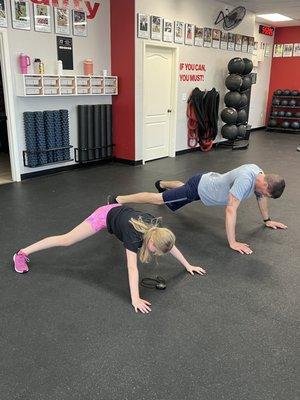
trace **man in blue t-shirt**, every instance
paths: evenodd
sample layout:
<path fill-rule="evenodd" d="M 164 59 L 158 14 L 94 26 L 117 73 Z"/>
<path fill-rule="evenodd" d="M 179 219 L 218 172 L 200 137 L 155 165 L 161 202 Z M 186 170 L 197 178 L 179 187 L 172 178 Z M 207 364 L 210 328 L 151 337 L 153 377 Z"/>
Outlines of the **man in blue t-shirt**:
<path fill-rule="evenodd" d="M 255 193 L 259 209 L 266 226 L 275 229 L 280 228 L 286 230 L 287 226 L 279 222 L 271 220 L 268 210 L 267 198 L 279 198 L 283 192 L 285 187 L 285 181 L 281 176 L 273 174 L 265 174 L 256 164 L 245 164 L 224 174 L 220 174 L 215 172 L 203 173 L 199 173 L 188 180 L 185 184 L 180 181 L 170 181 L 160 180 L 154 183 L 159 193 L 150 193 L 146 192 L 123 196 L 109 197 L 109 203 L 115 202 L 120 204 L 131 203 L 139 203 L 166 204 L 173 212 L 187 204 L 200 199 L 204 205 L 211 206 L 225 206 L 226 222 L 226 230 L 229 246 L 242 254 L 251 254 L 252 251 L 248 244 L 237 242 L 235 232 L 237 210 L 241 201 L 248 199 Z"/>

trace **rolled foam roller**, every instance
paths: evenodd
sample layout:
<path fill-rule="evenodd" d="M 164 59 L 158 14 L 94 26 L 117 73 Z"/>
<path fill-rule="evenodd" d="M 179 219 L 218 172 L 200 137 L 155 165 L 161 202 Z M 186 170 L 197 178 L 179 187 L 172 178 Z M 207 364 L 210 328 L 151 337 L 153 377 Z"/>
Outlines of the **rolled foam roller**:
<path fill-rule="evenodd" d="M 105 146 L 107 145 L 106 128 L 106 107 L 105 105 L 101 105 L 101 141 L 103 148 L 101 152 L 101 157 L 103 158 L 107 157 L 107 149 Z"/>
<path fill-rule="evenodd" d="M 101 147 L 102 144 L 101 139 L 101 110 L 100 105 L 94 105 L 94 114 L 93 112 L 94 120 L 94 133 L 95 143 L 95 147 Z M 95 157 L 96 159 L 100 159 L 101 157 L 101 149 L 97 149 L 99 150 L 95 150 Z"/>
<path fill-rule="evenodd" d="M 36 137 L 37 149 L 38 151 L 42 151 L 46 149 L 46 139 L 45 134 L 44 119 L 43 112 L 35 112 L 35 127 Z M 39 164 L 44 165 L 42 164 L 47 164 L 48 161 L 46 152 L 41 152 L 36 156 L 38 156 L 38 160 Z"/>
<path fill-rule="evenodd" d="M 54 148 L 56 147 L 55 140 L 54 119 L 53 112 L 51 111 L 44 111 L 44 117 L 45 133 L 47 149 Z M 48 162 L 49 163 L 56 161 L 53 150 L 52 152 L 48 152 L 47 156 Z"/>
<path fill-rule="evenodd" d="M 112 144 L 112 105 L 108 104 L 106 106 L 106 130 L 107 144 L 108 146 Z M 112 147 L 107 147 L 107 156 L 110 157 L 112 156 Z"/>
<path fill-rule="evenodd" d="M 55 147 L 62 147 L 63 145 L 62 132 L 61 125 L 60 112 L 58 111 L 53 111 L 54 120 L 55 138 Z M 56 153 L 55 158 L 56 156 L 56 161 L 62 161 L 63 159 L 63 150 L 56 150 L 55 153 Z"/>
<path fill-rule="evenodd" d="M 68 110 L 60 110 L 60 117 L 61 123 L 62 135 L 63 147 L 66 147 L 70 145 L 69 130 L 69 114 Z M 64 151 L 63 149 L 63 154 L 64 160 L 70 160 L 70 149 L 65 149 Z"/>
<path fill-rule="evenodd" d="M 88 146 L 87 146 L 89 149 L 95 147 L 94 128 L 93 108 L 93 106 L 92 105 L 88 105 L 87 108 L 87 136 Z M 94 160 L 95 158 L 95 151 L 93 150 L 89 150 L 88 153 L 88 159 L 90 160 Z"/>
<path fill-rule="evenodd" d="M 86 149 L 88 147 L 87 126 L 87 106 L 85 105 L 78 105 L 78 138 L 79 156 L 79 160 L 80 162 L 84 162 L 88 160 L 88 156 L 87 151 L 82 150 L 82 149 Z"/>
<path fill-rule="evenodd" d="M 34 112 L 24 112 L 23 116 L 24 118 L 25 137 L 26 149 L 28 151 L 27 156 L 28 167 L 36 167 L 38 164 L 38 158 L 36 153 L 31 153 L 37 151 L 36 137 L 35 130 L 35 117 Z"/>

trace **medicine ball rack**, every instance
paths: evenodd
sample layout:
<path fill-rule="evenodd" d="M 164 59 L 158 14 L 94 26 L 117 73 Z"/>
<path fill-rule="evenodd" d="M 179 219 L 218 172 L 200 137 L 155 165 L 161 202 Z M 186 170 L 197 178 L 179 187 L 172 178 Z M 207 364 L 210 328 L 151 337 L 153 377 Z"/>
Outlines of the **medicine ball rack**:
<path fill-rule="evenodd" d="M 292 95 L 279 95 L 273 94 L 272 99 L 271 111 L 269 116 L 268 125 L 266 128 L 267 131 L 275 131 L 283 133 L 290 133 L 299 134 L 300 132 L 300 126 L 299 129 L 289 128 L 291 127 L 285 128 L 281 126 L 270 126 L 269 123 L 272 120 L 288 120 L 299 121 L 300 123 L 300 117 L 290 116 L 284 116 L 272 115 L 274 109 L 288 109 L 291 111 L 295 109 L 300 109 L 300 95 L 296 96 Z M 298 105 L 282 105 L 278 104 L 278 105 L 272 103 L 277 99 L 297 99 L 299 100 Z"/>
<path fill-rule="evenodd" d="M 40 155 L 45 155 L 47 158 L 47 154 L 51 154 L 53 158 L 54 158 L 58 151 L 67 150 L 68 150 L 74 147 L 70 144 L 69 146 L 59 147 L 42 150 L 23 150 L 23 163 L 25 167 L 31 168 L 35 168 L 40 166 L 56 164 L 60 163 L 64 163 L 73 161 L 74 159 L 69 158 L 65 158 L 61 160 L 48 162 L 41 163 L 39 162 L 38 161 L 36 165 L 30 165 L 28 161 L 28 156 L 36 156 L 38 160 Z"/>
<path fill-rule="evenodd" d="M 96 155 L 96 151 L 101 152 L 101 150 L 106 150 L 111 149 L 116 145 L 114 144 L 109 144 L 111 145 L 99 146 L 101 147 L 85 148 L 74 148 L 75 160 L 75 162 L 77 162 L 81 164 L 86 164 L 98 161 L 110 161 L 114 159 L 113 155 L 101 157 L 95 157 L 91 159 L 82 160 L 82 155 L 85 154 L 90 154 L 87 152 L 94 152 Z"/>

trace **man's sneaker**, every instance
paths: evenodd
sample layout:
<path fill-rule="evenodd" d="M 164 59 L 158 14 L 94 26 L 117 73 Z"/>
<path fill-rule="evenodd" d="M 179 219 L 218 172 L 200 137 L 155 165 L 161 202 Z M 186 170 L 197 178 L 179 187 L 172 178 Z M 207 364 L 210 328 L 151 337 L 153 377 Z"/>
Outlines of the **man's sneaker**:
<path fill-rule="evenodd" d="M 24 273 L 28 272 L 29 269 L 27 264 L 29 261 L 29 259 L 25 253 L 21 251 L 20 251 L 13 256 L 14 266 L 15 271 L 19 273 Z"/>
<path fill-rule="evenodd" d="M 161 180 L 159 180 L 155 182 L 155 186 L 158 192 L 161 193 L 167 190 L 165 189 L 160 186 L 160 184 Z"/>
<path fill-rule="evenodd" d="M 116 199 L 117 196 L 115 195 L 108 195 L 107 198 L 107 203 L 108 205 L 113 204 L 119 204 Z"/>

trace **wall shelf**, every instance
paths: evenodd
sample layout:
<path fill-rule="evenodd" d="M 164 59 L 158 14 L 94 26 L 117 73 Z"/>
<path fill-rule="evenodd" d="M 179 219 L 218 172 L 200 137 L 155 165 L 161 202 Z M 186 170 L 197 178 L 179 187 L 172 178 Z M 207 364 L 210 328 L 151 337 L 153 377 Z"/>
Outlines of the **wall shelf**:
<path fill-rule="evenodd" d="M 69 75 L 49 75 L 27 74 L 25 75 L 17 74 L 17 96 L 22 97 L 40 97 L 85 96 L 118 95 L 118 78 L 115 76 L 105 76 Z"/>

